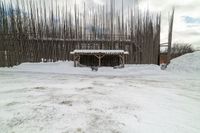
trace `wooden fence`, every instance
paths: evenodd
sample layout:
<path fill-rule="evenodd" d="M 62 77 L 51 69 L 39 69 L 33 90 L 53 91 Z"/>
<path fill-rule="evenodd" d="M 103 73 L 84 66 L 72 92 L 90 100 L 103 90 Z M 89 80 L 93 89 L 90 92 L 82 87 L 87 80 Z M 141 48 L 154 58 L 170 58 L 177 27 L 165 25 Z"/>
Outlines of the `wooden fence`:
<path fill-rule="evenodd" d="M 70 51 L 77 49 L 121 49 L 129 52 L 129 55 L 125 58 L 126 63 L 137 64 L 159 64 L 160 42 L 161 14 L 157 13 L 150 13 L 150 11 L 142 12 L 139 10 L 138 5 L 134 5 L 132 9 L 128 9 L 128 14 L 125 16 L 123 4 L 125 2 L 122 0 L 122 5 L 121 9 L 116 9 L 115 4 L 116 6 L 115 0 L 110 0 L 110 4 L 100 5 L 96 8 L 90 10 L 86 10 L 86 5 L 84 4 L 83 12 L 75 5 L 70 5 L 66 2 L 61 9 L 53 0 L 50 5 L 50 7 L 46 6 L 45 2 L 28 1 L 24 0 L 21 4 L 20 2 L 14 3 L 13 1 L 7 2 L 0 0 L 0 67 L 11 66 L 17 65 L 24 62 L 38 62 L 43 61 L 45 62 L 63 60 L 71 60 Z M 173 14 L 170 20 L 169 35 L 169 44 L 171 44 L 172 38 Z M 68 10 L 74 7 L 74 11 Z"/>
<path fill-rule="evenodd" d="M 128 51 L 129 51 L 130 55 L 126 59 L 126 63 L 136 63 L 136 60 L 132 59 L 133 54 L 132 50 L 136 50 L 136 47 L 135 42 L 128 40 L 92 40 L 62 39 L 37 39 L 21 38 L 15 39 L 17 38 L 10 39 L 4 35 L 5 36 L 0 38 L 6 38 L 1 40 L 0 55 L 0 67 L 9 67 L 20 64 L 24 62 L 53 62 L 61 60 L 61 61 L 72 60 L 74 59 L 70 56 L 70 52 L 76 49 L 122 49 Z"/>

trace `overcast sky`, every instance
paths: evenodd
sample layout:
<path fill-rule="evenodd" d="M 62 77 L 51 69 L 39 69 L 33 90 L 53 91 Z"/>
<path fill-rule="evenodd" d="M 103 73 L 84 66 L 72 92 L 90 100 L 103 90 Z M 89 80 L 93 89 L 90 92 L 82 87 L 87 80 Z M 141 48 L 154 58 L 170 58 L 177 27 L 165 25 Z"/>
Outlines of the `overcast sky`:
<path fill-rule="evenodd" d="M 162 13 L 162 24 L 161 43 L 163 42 L 167 42 L 168 26 L 169 13 L 174 5 L 176 9 L 175 12 L 174 30 L 173 35 L 173 42 L 178 42 L 189 43 L 193 44 L 194 47 L 200 47 L 200 0 L 138 0 L 140 5 L 140 9 L 144 9 L 148 7 L 149 9 L 153 11 L 157 11 Z M 94 7 L 99 4 L 104 4 L 110 0 L 76 0 L 76 3 L 77 3 L 82 9 L 84 1 L 86 4 L 88 9 Z M 53 2 L 57 1 L 58 5 L 63 6 L 66 1 L 69 3 L 74 4 L 75 0 L 53 0 Z M 131 8 L 134 4 L 133 0 L 124 0 L 124 8 Z M 121 8 L 121 6 L 122 0 L 116 0 L 116 7 Z M 50 0 L 45 0 L 47 4 L 50 3 Z M 41 0 L 34 0 L 37 1 L 43 1 Z M 13 1 L 15 0 L 10 0 Z"/>
<path fill-rule="evenodd" d="M 166 26 L 168 21 L 168 13 L 173 5 L 176 8 L 175 15 L 174 29 L 173 36 L 173 42 L 180 42 L 191 43 L 196 47 L 200 47 L 200 0 L 149 0 L 148 2 L 152 10 L 158 10 L 162 11 L 163 14 L 162 19 L 162 41 L 164 41 L 167 35 L 167 31 L 166 31 L 168 27 Z"/>

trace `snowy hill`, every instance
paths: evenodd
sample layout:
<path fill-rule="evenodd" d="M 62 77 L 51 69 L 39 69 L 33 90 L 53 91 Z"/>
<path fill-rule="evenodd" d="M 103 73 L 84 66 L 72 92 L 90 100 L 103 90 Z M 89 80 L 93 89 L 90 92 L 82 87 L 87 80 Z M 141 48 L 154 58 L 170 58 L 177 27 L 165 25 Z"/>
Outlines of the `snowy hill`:
<path fill-rule="evenodd" d="M 174 72 L 192 73 L 200 73 L 200 51 L 197 51 L 197 52 L 186 54 L 177 58 L 173 59 L 167 68 L 167 70 Z"/>

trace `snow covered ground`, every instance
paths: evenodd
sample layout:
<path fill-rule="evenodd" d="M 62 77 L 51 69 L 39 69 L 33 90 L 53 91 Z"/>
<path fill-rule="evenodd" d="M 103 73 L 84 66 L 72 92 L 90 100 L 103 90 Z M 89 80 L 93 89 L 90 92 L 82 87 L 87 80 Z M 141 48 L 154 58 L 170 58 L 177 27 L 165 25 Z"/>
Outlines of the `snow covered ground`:
<path fill-rule="evenodd" d="M 72 62 L 42 63 L 25 63 L 12 68 L 0 68 L 0 133 L 200 133 L 200 127 L 200 64 L 200 52 L 197 52 L 183 56 L 172 61 L 167 70 L 163 71 L 156 65 L 127 65 L 125 69 L 100 68 L 98 72 L 93 72 L 88 68 L 74 68 Z"/>

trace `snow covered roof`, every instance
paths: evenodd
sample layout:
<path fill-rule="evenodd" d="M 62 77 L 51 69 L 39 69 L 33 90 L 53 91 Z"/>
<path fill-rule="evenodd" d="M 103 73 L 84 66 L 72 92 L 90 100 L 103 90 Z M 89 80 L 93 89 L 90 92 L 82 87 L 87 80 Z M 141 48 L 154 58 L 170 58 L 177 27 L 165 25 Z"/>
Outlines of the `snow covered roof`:
<path fill-rule="evenodd" d="M 75 50 L 72 52 L 69 53 L 71 54 L 130 54 L 126 51 L 122 50 Z"/>

